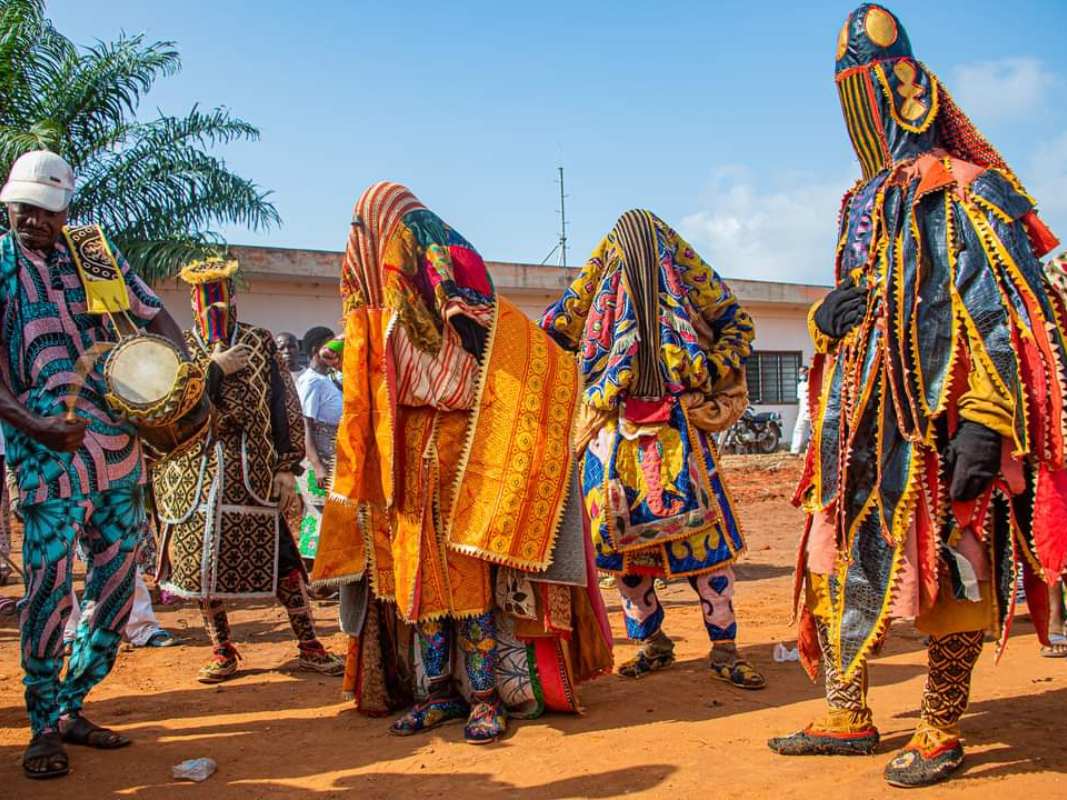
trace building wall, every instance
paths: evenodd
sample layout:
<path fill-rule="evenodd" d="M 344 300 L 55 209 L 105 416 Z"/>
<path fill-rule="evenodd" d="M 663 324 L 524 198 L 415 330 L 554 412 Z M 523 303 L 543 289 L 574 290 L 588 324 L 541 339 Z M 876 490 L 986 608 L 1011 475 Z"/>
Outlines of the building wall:
<path fill-rule="evenodd" d="M 336 282 L 330 284 L 324 281 L 298 281 L 270 279 L 253 279 L 238 289 L 237 300 L 238 318 L 242 321 L 261 326 L 275 332 L 288 331 L 300 337 L 313 326 L 324 325 L 336 331 L 340 329 L 341 305 Z M 167 308 L 184 329 L 192 324 L 192 317 L 188 288 L 183 284 L 169 283 L 155 288 Z"/>
<path fill-rule="evenodd" d="M 241 248 L 240 256 L 245 279 L 238 293 L 238 315 L 241 320 L 264 327 L 274 332 L 289 331 L 300 337 L 312 326 L 325 325 L 339 332 L 341 311 L 337 277 L 337 254 L 264 248 Z M 754 319 L 756 327 L 755 349 L 773 351 L 802 351 L 802 364 L 809 364 L 813 353 L 806 325 L 808 306 L 825 291 L 819 287 L 731 280 L 730 284 Z M 556 299 L 573 276 L 557 268 L 489 262 L 490 270 L 500 292 L 534 320 Z M 167 307 L 183 327 L 190 326 L 192 319 L 187 287 L 175 281 L 156 287 Z M 797 404 L 757 406 L 761 410 L 775 410 L 782 414 L 785 440 L 790 439 L 798 410 Z M 292 276 L 302 270 L 309 272 L 298 279 Z"/>
<path fill-rule="evenodd" d="M 756 330 L 754 349 L 768 351 L 799 351 L 803 353 L 801 361 L 802 365 L 810 365 L 814 352 L 810 337 L 807 330 L 807 306 L 783 307 L 753 303 L 747 304 L 746 308 L 754 319 Z M 783 418 L 783 437 L 787 441 L 791 438 L 799 406 L 795 404 L 772 404 L 756 406 L 759 410 L 780 412 Z"/>

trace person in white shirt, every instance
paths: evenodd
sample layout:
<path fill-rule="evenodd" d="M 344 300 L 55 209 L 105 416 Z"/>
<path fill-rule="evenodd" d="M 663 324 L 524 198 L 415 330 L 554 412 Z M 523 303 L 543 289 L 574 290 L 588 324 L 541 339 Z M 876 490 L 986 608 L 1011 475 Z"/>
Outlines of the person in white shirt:
<path fill-rule="evenodd" d="M 310 366 L 296 378 L 297 388 L 307 429 L 305 471 L 297 481 L 304 503 L 304 514 L 301 524 L 298 546 L 301 555 L 305 560 L 313 561 L 317 552 L 321 516 L 328 492 L 329 478 L 333 467 L 336 435 L 342 412 L 342 392 L 330 374 L 338 359 L 337 353 L 328 346 L 334 338 L 333 331 L 325 327 L 314 327 L 305 334 L 302 344 Z"/>
<path fill-rule="evenodd" d="M 129 618 L 123 632 L 126 639 L 133 647 L 168 647 L 177 643 L 177 639 L 161 626 L 154 612 L 151 595 L 145 583 L 141 569 L 138 565 L 135 571 L 133 602 Z M 83 613 L 91 614 L 93 609 L 83 609 L 76 594 L 71 590 L 72 608 L 64 632 L 64 641 L 69 644 L 73 642 Z"/>
<path fill-rule="evenodd" d="M 802 366 L 799 370 L 799 377 L 797 386 L 798 408 L 798 413 L 792 437 L 791 448 L 791 453 L 795 455 L 805 453 L 811 433 L 811 423 L 808 399 L 808 367 Z"/>

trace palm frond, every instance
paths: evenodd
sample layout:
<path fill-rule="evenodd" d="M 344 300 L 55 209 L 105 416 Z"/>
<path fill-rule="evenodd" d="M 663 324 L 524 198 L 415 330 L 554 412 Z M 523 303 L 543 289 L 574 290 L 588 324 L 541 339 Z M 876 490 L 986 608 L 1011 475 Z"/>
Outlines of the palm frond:
<path fill-rule="evenodd" d="M 180 69 L 180 58 L 172 43 L 164 42 L 145 45 L 141 34 L 131 37 L 122 37 L 113 43 L 100 43 L 66 61 L 53 77 L 53 84 L 49 89 L 54 102 L 49 115 L 66 127 L 72 144 L 99 139 L 135 113 L 141 99 L 159 77 L 173 74 Z M 83 147 L 68 147 L 67 153 L 75 170 L 90 153 L 82 153 Z"/>
<path fill-rule="evenodd" d="M 280 224 L 279 214 L 262 187 L 232 171 L 212 149 L 236 142 L 258 140 L 259 130 L 224 107 L 202 110 L 196 105 L 184 116 L 163 115 L 146 121 L 137 120 L 138 106 L 158 79 L 177 73 L 182 63 L 173 42 L 147 43 L 142 35 L 125 36 L 80 50 L 54 29 L 44 14 L 44 0 L 0 0 L 0 170 L 6 171 L 13 160 L 28 150 L 45 148 L 64 154 L 78 175 L 78 187 L 70 209 L 71 221 L 101 223 L 138 271 L 154 281 L 175 273 L 185 261 L 222 249 L 226 243 L 212 229 L 219 224 L 243 225 L 253 229 L 265 229 Z"/>
<path fill-rule="evenodd" d="M 189 234 L 157 239 L 131 238 L 119 235 L 112 238 L 135 271 L 150 284 L 155 284 L 172 277 L 185 265 L 192 261 L 216 255 L 223 251 L 224 245 L 220 237 L 211 232 L 194 232 Z"/>
<path fill-rule="evenodd" d="M 33 124 L 28 128 L 21 128 L 8 125 L 0 125 L 0 164 L 10 164 L 20 155 L 31 150 L 41 149 L 56 150 L 60 149 L 62 145 L 62 130 L 51 120 L 42 120 Z"/>

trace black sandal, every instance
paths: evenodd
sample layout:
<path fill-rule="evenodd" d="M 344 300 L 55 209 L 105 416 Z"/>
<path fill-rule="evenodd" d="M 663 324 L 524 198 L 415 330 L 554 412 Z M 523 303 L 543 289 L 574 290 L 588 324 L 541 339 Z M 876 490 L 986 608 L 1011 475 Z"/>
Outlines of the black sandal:
<path fill-rule="evenodd" d="M 66 776 L 70 771 L 68 756 L 63 745 L 62 737 L 55 731 L 35 735 L 23 755 L 22 764 L 25 776 L 30 779 L 39 780 L 56 778 Z M 44 769 L 35 769 L 31 767 L 31 762 L 43 761 Z"/>
<path fill-rule="evenodd" d="M 618 673 L 625 677 L 638 679 L 652 672 L 665 669 L 673 664 L 675 660 L 673 645 L 666 647 L 655 647 L 645 643 L 635 657 L 619 666 Z"/>
<path fill-rule="evenodd" d="M 60 723 L 62 739 L 66 743 L 103 750 L 111 750 L 123 748 L 131 744 L 130 739 L 110 729 L 95 725 L 84 717 L 79 715 L 72 720 L 66 728 Z"/>

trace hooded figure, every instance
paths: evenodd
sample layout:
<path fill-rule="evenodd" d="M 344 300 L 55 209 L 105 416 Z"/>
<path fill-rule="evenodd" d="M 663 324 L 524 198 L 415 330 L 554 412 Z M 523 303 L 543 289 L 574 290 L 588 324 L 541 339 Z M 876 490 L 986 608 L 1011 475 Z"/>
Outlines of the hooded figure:
<path fill-rule="evenodd" d="M 300 668 L 332 675 L 343 673 L 343 661 L 327 652 L 316 637 L 307 594 L 307 577 L 281 507 L 294 500 L 294 480 L 304 453 L 304 425 L 293 381 L 269 331 L 237 321 L 234 278 L 238 262 L 211 259 L 187 265 L 179 275 L 190 287 L 195 326 L 184 334 L 193 360 L 207 372 L 207 390 L 215 410 L 210 434 L 191 443 L 155 466 L 153 478 L 161 535 L 159 586 L 172 594 L 199 600 L 205 626 L 214 646 L 213 659 L 199 671 L 199 681 L 214 684 L 236 673 L 238 656 L 222 599 L 276 597 L 286 609 L 298 640 Z"/>
<path fill-rule="evenodd" d="M 630 637 L 641 644 L 636 657 L 620 667 L 620 673 L 633 678 L 669 666 L 674 660 L 673 643 L 662 629 L 664 611 L 655 594 L 656 577 L 686 577 L 699 595 L 711 646 L 712 675 L 745 689 L 763 688 L 765 679 L 740 657 L 735 645 L 737 626 L 733 611 L 734 574 L 731 565 L 744 552 L 744 540 L 719 470 L 712 434 L 731 425 L 748 404 L 743 369 L 754 334 L 753 323 L 724 282 L 679 235 L 649 211 L 635 210 L 624 213 L 598 246 L 573 284 L 544 314 L 540 323 L 564 348 L 577 352 L 584 387 L 575 438 L 582 492 L 600 570 L 616 575 Z"/>
<path fill-rule="evenodd" d="M 1046 585 L 1062 571 L 1067 550 L 1067 475 L 1064 471 L 1064 307 L 1050 290 L 1039 259 L 1056 244 L 1015 175 L 953 102 L 944 86 L 925 65 L 915 60 L 904 28 L 888 10 L 868 3 L 850 14 L 837 40 L 836 80 L 848 131 L 864 175 L 842 200 L 834 290 L 811 310 L 809 325 L 817 353 L 810 375 L 812 438 L 796 500 L 809 514 L 798 565 L 801 654 L 812 678 L 823 659 L 829 715 L 800 733 L 769 742 L 780 753 L 871 753 L 879 741 L 866 700 L 866 662 L 885 637 L 891 617 L 911 618 L 929 637 L 929 669 L 916 735 L 885 769 L 893 785 L 925 785 L 946 778 L 963 760 L 958 722 L 967 705 L 971 673 L 988 629 L 1004 644 L 1014 610 L 1016 581 L 1022 578 L 1040 638 L 1046 638 Z"/>
<path fill-rule="evenodd" d="M 536 716 L 546 709 L 577 712 L 576 683 L 611 668 L 610 637 L 577 502 L 572 502 L 573 458 L 568 444 L 579 390 L 574 361 L 494 289 L 484 262 L 471 245 L 401 185 L 383 182 L 369 187 L 356 202 L 341 281 L 346 327 L 343 355 L 343 411 L 337 437 L 334 476 L 324 512 L 313 576 L 317 583 L 341 585 L 342 628 L 352 636 L 345 687 L 365 714 L 380 714 L 417 701 L 389 730 L 396 735 L 413 735 L 454 719 L 466 719 L 465 739 L 474 745 L 492 742 L 504 733 L 507 716 Z"/>

